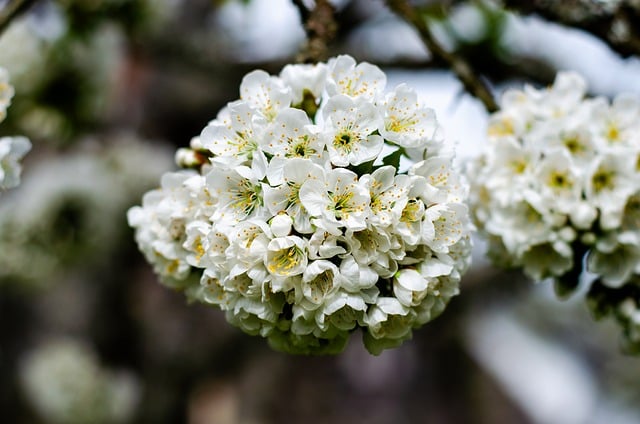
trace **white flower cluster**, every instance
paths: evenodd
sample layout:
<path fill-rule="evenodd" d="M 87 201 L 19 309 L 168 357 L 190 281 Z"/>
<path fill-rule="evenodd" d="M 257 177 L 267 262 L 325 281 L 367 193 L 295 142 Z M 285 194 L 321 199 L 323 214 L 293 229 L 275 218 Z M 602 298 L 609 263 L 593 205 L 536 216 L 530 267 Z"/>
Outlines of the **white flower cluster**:
<path fill-rule="evenodd" d="M 50 70 L 46 60 L 48 53 L 47 49 L 51 43 L 43 37 L 38 27 L 42 22 L 36 22 L 33 17 L 28 14 L 14 19 L 0 38 L 0 66 L 6 69 L 11 76 L 12 83 L 19 94 L 31 94 L 40 84 L 44 78 L 50 77 Z"/>
<path fill-rule="evenodd" d="M 419 104 L 416 93 L 404 84 L 385 94 L 386 75 L 377 67 L 343 55 L 316 65 L 287 65 L 277 77 L 257 70 L 245 76 L 240 87 L 241 99 L 228 104 L 191 144 L 191 148 L 178 150 L 177 163 L 194 169 L 165 174 L 160 188 L 144 195 L 142 207 L 133 207 L 128 214 L 129 224 L 135 228 L 138 245 L 166 285 L 185 290 L 189 297 L 221 307 L 230 322 L 248 333 L 267 337 L 274 348 L 295 353 L 332 353 L 341 351 L 351 331 L 362 327 L 366 347 L 375 354 L 410 337 L 413 329 L 439 315 L 450 298 L 458 293 L 458 281 L 469 264 L 471 224 L 463 200 L 467 193 L 452 165 L 452 153 L 443 147 L 442 135 L 433 111 Z M 400 156 L 411 157 L 415 162 L 405 173 L 398 172 Z"/>
<path fill-rule="evenodd" d="M 31 148 L 31 144 L 27 138 L 20 136 L 14 137 L 0 137 L 0 191 L 16 187 L 20 182 L 21 166 L 19 162 Z M 5 119 L 7 110 L 14 94 L 14 89 L 9 83 L 9 76 L 7 70 L 0 67 L 0 123 Z"/>
<path fill-rule="evenodd" d="M 58 339 L 39 347 L 27 357 L 21 367 L 22 386 L 27 398 L 45 423 L 56 424 L 112 424 L 130 422 L 140 395 L 139 384 L 131 374 L 115 373 L 102 367 L 92 350 L 84 345 L 72 340 Z"/>
<path fill-rule="evenodd" d="M 522 267 L 527 275 L 537 280 L 549 277 L 560 278 L 569 274 L 579 277 L 583 258 L 587 253 L 587 269 L 600 276 L 604 283 L 612 287 L 621 286 L 640 270 L 640 99 L 629 95 L 620 95 L 611 102 L 603 98 L 585 98 L 586 86 L 585 80 L 575 73 L 560 73 L 551 87 L 539 90 L 528 86 L 523 90 L 507 90 L 502 100 L 502 109 L 490 118 L 488 150 L 471 166 L 472 195 L 471 202 L 475 219 L 479 227 L 489 239 L 491 256 L 509 266 Z"/>
<path fill-rule="evenodd" d="M 19 189 L 7 194 L 6 201 L 0 201 L 0 285 L 16 284 L 25 289 L 50 287 L 60 280 L 69 278 L 70 273 L 86 272 L 104 264 L 123 237 L 125 228 L 118 225 L 118 218 L 147 190 L 155 185 L 159 176 L 172 167 L 172 154 L 167 146 L 143 141 L 126 134 L 117 134 L 99 140 L 104 146 L 84 138 L 83 148 L 56 157 L 50 156 L 45 160 L 33 164 Z"/>

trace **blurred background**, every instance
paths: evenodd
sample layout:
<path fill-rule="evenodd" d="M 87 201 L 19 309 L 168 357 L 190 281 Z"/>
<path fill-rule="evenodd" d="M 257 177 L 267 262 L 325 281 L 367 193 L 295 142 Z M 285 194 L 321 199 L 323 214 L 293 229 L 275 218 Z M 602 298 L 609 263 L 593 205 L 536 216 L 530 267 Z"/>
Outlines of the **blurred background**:
<path fill-rule="evenodd" d="M 0 65 L 7 69 L 16 92 L 0 135 L 26 135 L 34 147 L 25 159 L 21 186 L 0 196 L 0 409 L 4 423 L 329 423 L 640 423 L 640 368 L 638 360 L 621 352 L 618 326 L 612 320 L 594 321 L 584 301 L 584 289 L 561 302 L 548 282 L 534 284 L 518 274 L 495 269 L 486 262 L 482 241 L 476 240 L 473 266 L 462 281 L 461 291 L 441 317 L 419 330 L 402 347 L 371 357 L 355 334 L 345 352 L 335 357 L 293 357 L 272 351 L 263 339 L 250 337 L 227 324 L 222 313 L 211 306 L 187 304 L 183 295 L 161 286 L 138 250 L 126 221 L 126 209 L 141 202 L 142 194 L 158 185 L 161 173 L 174 169 L 173 152 L 189 143 L 228 101 L 236 99 L 242 75 L 258 67 L 277 74 L 284 64 L 293 62 L 306 41 L 299 7 L 313 7 L 313 1 L 267 0 L 27 0 L 28 8 L 0 34 Z M 497 95 L 509 86 L 550 84 L 558 70 L 576 70 L 586 77 L 593 95 L 610 96 L 623 92 L 640 93 L 640 59 L 623 43 L 624 27 L 613 38 L 582 23 L 611 16 L 625 2 L 598 0 L 504 2 L 443 0 L 410 2 L 429 23 L 440 45 L 466 59 Z M 334 0 L 337 36 L 327 48 L 330 55 L 345 53 L 381 66 L 392 87 L 404 81 L 417 90 L 422 102 L 435 109 L 450 141 L 456 143 L 460 167 L 483 149 L 488 114 L 481 103 L 466 92 L 444 62 L 428 53 L 414 29 L 389 11 L 382 0 Z M 538 4 L 562 4 L 555 9 L 535 10 Z M 13 1 L 2 0 L 0 10 L 9 8 Z"/>

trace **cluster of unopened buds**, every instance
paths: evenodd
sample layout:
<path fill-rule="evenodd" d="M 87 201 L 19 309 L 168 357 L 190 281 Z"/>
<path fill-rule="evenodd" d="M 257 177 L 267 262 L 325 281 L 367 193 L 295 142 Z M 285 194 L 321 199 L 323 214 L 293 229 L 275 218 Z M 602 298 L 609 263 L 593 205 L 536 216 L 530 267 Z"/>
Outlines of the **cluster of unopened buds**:
<path fill-rule="evenodd" d="M 188 147 L 177 151 L 176 160 L 183 170 L 165 174 L 160 188 L 144 195 L 142 205 L 131 209 L 127 215 L 140 248 L 165 285 L 185 291 L 189 298 L 216 305 L 226 312 L 227 320 L 250 334 L 265 336 L 274 348 L 293 353 L 336 353 L 343 349 L 350 333 L 361 327 L 366 348 L 375 354 L 412 336 L 412 330 L 441 314 L 450 298 L 458 293 L 458 283 L 470 260 L 470 222 L 464 202 L 467 192 L 452 164 L 452 150 L 446 146 L 433 110 L 419 104 L 416 92 L 403 84 L 385 93 L 386 75 L 377 67 L 343 55 L 316 65 L 287 65 L 277 77 L 258 70 L 245 75 L 240 87 L 240 99 L 229 103 Z"/>
<path fill-rule="evenodd" d="M 523 268 L 525 273 L 536 280 L 551 277 L 555 279 L 561 292 L 571 291 L 578 283 L 586 255 L 586 269 L 597 276 L 608 287 L 617 288 L 629 282 L 640 270 L 640 102 L 637 97 L 624 94 L 618 96 L 611 102 L 603 98 L 585 98 L 586 84 L 583 78 L 574 73 L 560 73 L 552 87 L 539 90 L 531 87 L 506 92 L 502 101 L 502 109 L 490 118 L 488 150 L 471 166 L 469 179 L 473 182 L 471 203 L 477 225 L 489 239 L 490 255 L 504 264 Z"/>

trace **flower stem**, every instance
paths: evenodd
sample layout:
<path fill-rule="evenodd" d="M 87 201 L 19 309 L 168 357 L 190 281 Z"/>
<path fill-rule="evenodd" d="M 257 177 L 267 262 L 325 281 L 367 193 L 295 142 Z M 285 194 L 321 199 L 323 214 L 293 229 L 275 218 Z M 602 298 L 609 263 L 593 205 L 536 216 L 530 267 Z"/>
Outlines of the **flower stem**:
<path fill-rule="evenodd" d="M 572 295 L 578 287 L 580 283 L 580 278 L 583 271 L 583 263 L 585 256 L 588 252 L 588 247 L 579 242 L 572 243 L 573 257 L 573 268 L 561 276 L 554 279 L 554 289 L 556 294 L 559 299 L 566 299 Z"/>

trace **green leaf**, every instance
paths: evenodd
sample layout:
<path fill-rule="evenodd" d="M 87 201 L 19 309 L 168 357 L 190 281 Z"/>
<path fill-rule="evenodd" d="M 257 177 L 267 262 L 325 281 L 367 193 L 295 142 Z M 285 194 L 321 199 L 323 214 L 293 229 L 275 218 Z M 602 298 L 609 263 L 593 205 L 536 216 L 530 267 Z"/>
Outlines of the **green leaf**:
<path fill-rule="evenodd" d="M 305 111 L 310 119 L 315 122 L 315 116 L 318 110 L 318 104 L 314 95 L 308 89 L 304 89 L 303 94 L 303 99 L 300 104 L 292 105 L 292 107 Z"/>
<path fill-rule="evenodd" d="M 554 290 L 556 295 L 559 299 L 564 300 L 571 296 L 575 292 L 579 285 L 579 279 L 573 275 L 565 276 L 567 275 L 554 279 Z"/>
<path fill-rule="evenodd" d="M 370 174 L 373 170 L 373 166 L 375 160 L 370 161 L 359 164 L 358 166 L 351 165 L 346 168 L 354 172 L 359 176 L 365 175 L 366 174 Z"/>
<path fill-rule="evenodd" d="M 401 155 L 405 154 L 405 150 L 402 148 L 398 148 L 398 150 L 397 150 L 383 158 L 383 164 L 392 166 L 397 169 L 399 168 L 400 161 Z"/>

